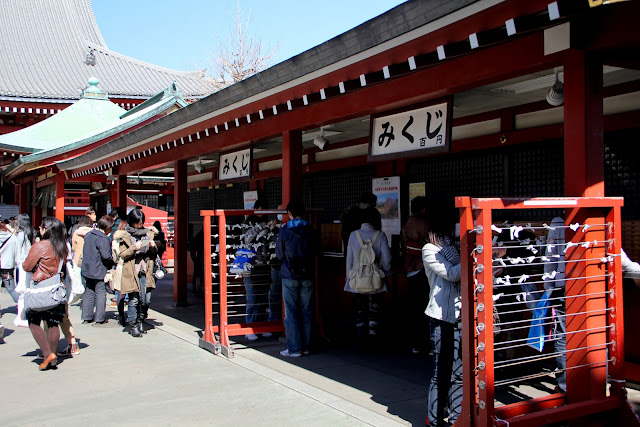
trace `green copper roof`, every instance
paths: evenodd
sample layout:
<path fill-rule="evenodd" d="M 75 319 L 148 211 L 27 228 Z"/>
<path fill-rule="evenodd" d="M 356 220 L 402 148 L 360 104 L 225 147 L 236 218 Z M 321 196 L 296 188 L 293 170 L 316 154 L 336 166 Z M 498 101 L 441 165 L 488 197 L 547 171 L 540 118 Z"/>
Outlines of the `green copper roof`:
<path fill-rule="evenodd" d="M 5 176 L 10 174 L 21 165 L 41 161 L 60 154 L 64 154 L 105 139 L 112 135 L 127 131 L 136 125 L 158 116 L 170 112 L 175 106 L 182 108 L 188 104 L 181 97 L 175 82 L 167 89 L 129 111 L 124 110 L 106 99 L 95 98 L 102 91 L 96 87 L 97 79 L 90 80 L 90 86 L 84 92 L 83 99 L 59 113 L 33 126 L 5 135 L 0 135 L 0 149 L 11 146 L 26 147 L 31 144 L 39 148 L 38 152 L 20 157 L 1 172 Z"/>
<path fill-rule="evenodd" d="M 38 150 L 51 150 L 95 134 L 97 130 L 102 129 L 108 126 L 113 126 L 126 111 L 109 100 L 107 94 L 96 86 L 98 79 L 92 78 L 81 99 L 60 112 L 40 122 L 21 130 L 0 136 L 0 149 L 16 149 L 20 147 Z"/>

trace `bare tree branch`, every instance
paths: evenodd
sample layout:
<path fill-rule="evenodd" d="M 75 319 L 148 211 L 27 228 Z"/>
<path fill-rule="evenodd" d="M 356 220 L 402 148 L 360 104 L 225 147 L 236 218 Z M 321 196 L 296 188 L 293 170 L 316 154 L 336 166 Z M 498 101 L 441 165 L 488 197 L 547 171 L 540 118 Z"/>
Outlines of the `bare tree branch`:
<path fill-rule="evenodd" d="M 214 80 L 214 85 L 218 90 L 229 85 L 242 80 L 269 67 L 277 48 L 264 44 L 262 40 L 256 38 L 249 33 L 249 26 L 251 18 L 250 10 L 247 19 L 243 19 L 242 11 L 238 5 L 235 14 L 228 12 L 234 26 L 223 40 L 217 33 L 217 51 L 211 53 L 209 60 L 210 67 L 206 74 L 205 78 Z"/>

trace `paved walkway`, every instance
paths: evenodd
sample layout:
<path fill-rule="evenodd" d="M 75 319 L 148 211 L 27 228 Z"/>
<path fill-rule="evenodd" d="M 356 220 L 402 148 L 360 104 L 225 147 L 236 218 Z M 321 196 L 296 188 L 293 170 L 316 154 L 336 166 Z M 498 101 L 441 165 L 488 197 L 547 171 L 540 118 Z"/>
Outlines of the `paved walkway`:
<path fill-rule="evenodd" d="M 90 424 L 113 425 L 174 425 L 178 423 L 190 425 L 340 425 L 407 425 L 405 421 L 365 408 L 327 392 L 240 355 L 232 360 L 210 354 L 196 346 L 197 336 L 189 325 L 156 312 L 149 314 L 157 328 L 138 340 L 122 333 L 122 329 L 113 319 L 105 329 L 81 324 L 79 306 L 70 307 L 70 315 L 80 341 L 81 354 L 72 358 L 61 358 L 57 369 L 40 372 L 35 358 L 37 346 L 27 328 L 14 328 L 15 309 L 8 294 L 1 291 L 2 323 L 6 326 L 4 343 L 0 344 L 1 385 L 0 392 L 0 424 L 5 425 L 85 425 Z M 275 340 L 273 344 L 280 349 L 284 347 Z"/>
<path fill-rule="evenodd" d="M 252 425 L 424 425 L 427 383 L 430 374 L 427 357 L 403 354 L 391 347 L 376 355 L 361 355 L 347 348 L 326 348 L 303 358 L 285 359 L 277 353 L 286 347 L 275 338 L 263 338 L 249 345 L 240 337 L 234 346 L 236 357 L 230 360 L 210 354 L 196 346 L 204 323 L 203 302 L 200 297 L 189 295 L 191 306 L 175 307 L 173 303 L 171 275 L 161 282 L 153 295 L 149 323 L 156 327 L 140 339 L 131 338 L 112 320 L 106 329 L 81 324 L 79 307 L 72 306 L 70 312 L 81 347 L 81 354 L 73 358 L 62 359 L 57 370 L 39 372 L 35 361 L 36 345 L 27 329 L 14 327 L 15 309 L 8 294 L 1 291 L 2 323 L 7 327 L 4 344 L 0 344 L 1 385 L 0 390 L 0 424 L 5 425 L 82 425 L 99 423 L 103 425 L 162 425 L 181 424 Z M 640 401 L 638 392 L 630 390 L 632 404 Z M 542 393 L 521 387 L 516 394 Z"/>

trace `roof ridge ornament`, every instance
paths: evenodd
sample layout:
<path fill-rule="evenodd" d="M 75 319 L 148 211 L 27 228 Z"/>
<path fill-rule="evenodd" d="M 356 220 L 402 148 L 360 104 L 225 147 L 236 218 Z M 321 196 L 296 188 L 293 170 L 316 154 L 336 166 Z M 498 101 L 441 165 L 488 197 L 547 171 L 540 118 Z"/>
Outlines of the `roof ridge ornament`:
<path fill-rule="evenodd" d="M 86 55 L 84 63 L 89 66 L 95 66 L 96 64 L 96 57 L 94 53 L 95 51 L 96 50 L 92 48 Z"/>
<path fill-rule="evenodd" d="M 96 77 L 90 77 L 88 80 L 88 86 L 83 92 L 82 99 L 97 99 L 108 100 L 108 94 L 97 86 L 100 80 Z"/>

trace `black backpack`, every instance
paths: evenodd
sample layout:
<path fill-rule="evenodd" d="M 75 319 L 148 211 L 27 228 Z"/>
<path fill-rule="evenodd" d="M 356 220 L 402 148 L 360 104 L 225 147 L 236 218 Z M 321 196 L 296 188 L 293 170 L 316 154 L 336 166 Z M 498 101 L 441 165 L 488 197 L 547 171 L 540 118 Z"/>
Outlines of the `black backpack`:
<path fill-rule="evenodd" d="M 286 260 L 293 278 L 297 280 L 302 280 L 311 279 L 313 276 L 313 257 L 314 251 L 312 246 L 313 244 L 313 240 L 311 235 L 312 231 L 306 226 L 302 234 L 292 233 L 292 237 L 288 242 L 289 245 L 286 249 Z"/>

